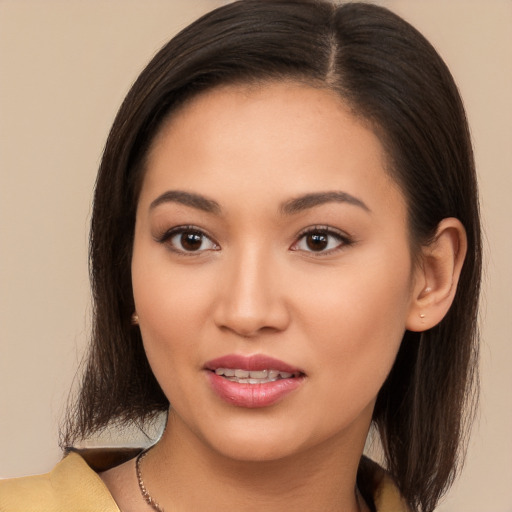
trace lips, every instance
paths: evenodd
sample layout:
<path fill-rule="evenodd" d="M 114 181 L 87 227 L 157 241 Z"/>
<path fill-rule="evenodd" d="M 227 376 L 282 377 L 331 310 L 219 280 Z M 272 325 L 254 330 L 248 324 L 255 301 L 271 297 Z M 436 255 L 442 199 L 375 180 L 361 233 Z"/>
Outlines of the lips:
<path fill-rule="evenodd" d="M 208 362 L 205 366 L 212 390 L 224 401 L 234 406 L 250 408 L 257 408 L 270 406 L 282 400 L 290 393 L 297 389 L 304 381 L 305 373 L 300 369 L 277 359 L 259 354 L 248 357 L 232 354 Z"/>
<path fill-rule="evenodd" d="M 250 356 L 243 356 L 235 354 L 230 354 L 210 361 L 205 364 L 206 369 L 214 371 L 220 368 L 226 368 L 239 369 L 249 371 L 259 371 L 273 369 L 280 372 L 285 372 L 293 374 L 299 374 L 304 373 L 300 368 L 294 367 L 280 360 L 261 354 L 257 354 Z"/>

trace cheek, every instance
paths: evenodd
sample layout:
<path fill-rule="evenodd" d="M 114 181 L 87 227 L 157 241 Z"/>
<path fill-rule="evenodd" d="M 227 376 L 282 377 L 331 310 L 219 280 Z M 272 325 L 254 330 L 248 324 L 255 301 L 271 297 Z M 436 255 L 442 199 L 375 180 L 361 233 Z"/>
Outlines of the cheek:
<path fill-rule="evenodd" d="M 135 305 L 139 318 L 144 347 L 152 369 L 163 388 L 167 385 L 160 377 L 166 374 L 179 372 L 183 365 L 184 360 L 191 361 L 194 355 L 193 340 L 197 339 L 197 328 L 201 323 L 200 312 L 204 311 L 204 307 L 207 296 L 206 290 L 197 286 L 197 280 L 190 280 L 188 273 L 178 272 L 172 268 L 164 251 L 154 249 L 136 241 L 132 261 L 132 281 Z"/>
<path fill-rule="evenodd" d="M 315 345 L 311 347 L 312 357 L 317 359 L 317 365 L 324 371 L 331 370 L 331 377 L 338 381 L 342 378 L 347 388 L 364 395 L 369 399 L 377 393 L 387 376 L 393 364 L 405 330 L 405 324 L 409 306 L 409 298 L 411 286 L 409 272 L 403 272 L 409 268 L 409 260 L 398 262 L 379 258 L 364 265 L 342 268 L 338 276 L 318 280 L 307 297 L 307 304 L 303 305 L 303 319 L 302 329 L 308 332 L 310 342 Z"/>
<path fill-rule="evenodd" d="M 187 299 L 187 294 L 178 294 L 174 292 L 169 292 L 169 285 L 178 283 L 169 283 L 166 279 L 146 280 L 138 287 L 134 278 L 134 293 L 139 316 L 140 327 L 144 348 L 149 364 L 156 379 L 171 404 L 177 405 L 177 399 L 185 394 L 186 387 L 189 383 L 187 369 L 199 367 L 197 360 L 197 352 L 194 342 L 198 337 L 197 329 L 198 319 L 191 304 Z"/>
<path fill-rule="evenodd" d="M 184 264 L 179 267 L 170 263 L 171 258 L 166 249 L 144 239 L 139 241 L 136 236 L 132 260 L 132 282 L 135 304 L 139 317 L 144 325 L 149 326 L 156 332 L 169 332 L 171 328 L 187 330 L 198 323 L 193 320 L 209 299 L 208 275 L 208 269 L 189 266 Z"/>

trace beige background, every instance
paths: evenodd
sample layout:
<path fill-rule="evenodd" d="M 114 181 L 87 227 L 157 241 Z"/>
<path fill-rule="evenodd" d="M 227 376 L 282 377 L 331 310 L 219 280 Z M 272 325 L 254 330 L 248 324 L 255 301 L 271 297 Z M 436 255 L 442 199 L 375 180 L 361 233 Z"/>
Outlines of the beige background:
<path fill-rule="evenodd" d="M 89 300 L 87 269 L 87 233 L 93 184 L 103 144 L 117 108 L 135 77 L 155 51 L 177 30 L 208 9 L 223 2 L 211 0 L 0 0 L 0 476 L 4 477 L 48 471 L 58 459 L 57 432 L 67 394 L 87 339 Z M 451 68 L 465 100 L 472 129 L 481 184 L 482 203 L 487 242 L 486 255 L 487 270 L 482 317 L 482 403 L 465 470 L 439 511 L 498 512 L 512 511 L 512 266 L 512 35 L 512 2 L 508 0 L 381 0 L 381 4 L 390 7 L 417 26 L 439 50 Z"/>

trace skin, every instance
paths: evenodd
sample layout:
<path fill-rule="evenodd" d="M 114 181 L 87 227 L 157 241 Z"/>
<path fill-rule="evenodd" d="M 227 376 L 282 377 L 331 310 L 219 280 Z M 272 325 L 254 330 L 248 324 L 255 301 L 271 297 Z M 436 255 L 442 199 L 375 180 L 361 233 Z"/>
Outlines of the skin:
<path fill-rule="evenodd" d="M 440 321 L 451 301 L 464 252 L 463 230 L 454 218 L 441 225 L 435 246 L 426 250 L 415 266 L 410 250 L 405 197 L 386 171 L 386 155 L 377 137 L 332 92 L 288 82 L 251 86 L 221 87 L 200 95 L 170 117 L 152 144 L 138 204 L 132 264 L 134 300 L 147 356 L 155 375 L 171 404 L 168 427 L 159 443 L 143 461 L 144 480 L 152 496 L 168 510 L 261 510 L 357 511 L 367 509 L 354 491 L 357 468 L 371 420 L 376 396 L 391 368 L 406 329 L 423 330 Z M 214 358 L 230 354 L 266 354 L 303 370 L 303 384 L 276 404 L 257 409 L 232 406 L 212 391 L 203 365 Z M 132 461 L 101 475 L 123 510 L 143 510 Z M 284 206 L 307 193 L 349 193 L 351 201 L 329 198 L 286 213 Z M 213 211 L 206 211 L 177 196 L 165 196 L 170 190 L 197 194 L 217 203 Z M 192 226 L 203 235 L 196 246 L 183 246 L 181 234 L 168 231 L 180 226 Z M 304 231 L 325 237 L 327 248 L 313 244 Z"/>

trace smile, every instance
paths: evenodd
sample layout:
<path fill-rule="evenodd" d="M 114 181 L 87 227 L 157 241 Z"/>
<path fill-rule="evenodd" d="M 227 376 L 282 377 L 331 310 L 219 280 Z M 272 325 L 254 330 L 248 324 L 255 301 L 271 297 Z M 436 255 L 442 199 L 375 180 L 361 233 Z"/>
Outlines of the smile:
<path fill-rule="evenodd" d="M 262 384 L 276 381 L 282 379 L 287 379 L 300 376 L 298 374 L 270 369 L 248 371 L 250 370 L 225 368 L 217 368 L 215 371 L 216 375 L 221 376 L 232 382 L 235 382 L 243 384 Z"/>
<path fill-rule="evenodd" d="M 277 359 L 261 354 L 246 356 L 231 354 L 208 362 L 205 366 L 212 391 L 225 402 L 238 407 L 251 408 L 267 407 L 282 401 L 290 394 L 302 386 L 306 376 L 302 370 Z"/>

